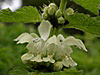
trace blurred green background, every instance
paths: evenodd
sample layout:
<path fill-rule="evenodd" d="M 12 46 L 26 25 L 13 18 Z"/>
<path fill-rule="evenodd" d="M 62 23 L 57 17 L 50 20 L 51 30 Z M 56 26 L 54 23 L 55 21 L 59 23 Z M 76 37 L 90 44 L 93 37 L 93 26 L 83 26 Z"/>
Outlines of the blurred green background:
<path fill-rule="evenodd" d="M 8 72 L 14 68 L 15 67 L 22 66 L 24 66 L 22 67 L 27 66 L 23 64 L 20 57 L 21 57 L 21 55 L 25 53 L 28 50 L 25 48 L 26 44 L 21 45 L 17 45 L 16 42 L 12 41 L 16 38 L 22 33 L 25 32 L 31 33 L 32 32 L 38 33 L 37 30 L 37 26 L 33 26 L 35 25 L 32 23 L 0 23 L 0 75 L 8 75 Z M 81 39 L 84 43 L 86 47 L 88 50 L 88 52 L 86 52 L 75 47 L 72 47 L 74 51 L 72 54 L 72 58 L 77 62 L 78 66 L 74 67 L 74 69 L 81 70 L 83 70 L 84 74 L 85 75 L 100 75 L 100 45 L 99 47 L 100 43 L 100 37 L 95 37 L 97 36 L 87 33 L 85 33 L 81 31 L 74 29 L 66 29 L 59 31 L 59 33 L 64 35 L 64 37 L 70 36 L 72 35 L 77 38 Z M 57 3 L 58 6 L 60 2 L 60 0 L 23 0 L 23 6 L 24 6 L 28 5 L 27 6 L 31 5 L 39 7 L 39 5 L 42 6 L 45 2 L 45 4 L 49 4 L 51 2 L 49 1 Z"/>
<path fill-rule="evenodd" d="M 21 33 L 26 32 L 30 33 L 33 32 L 37 33 L 37 29 L 34 25 L 33 23 L 26 23 L 28 24 L 24 23 L 0 23 L 0 75 L 7 75 L 9 71 L 13 69 L 14 67 L 21 66 L 25 66 L 22 62 L 20 58 L 22 54 L 26 52 L 28 50 L 26 49 L 25 48 L 26 44 L 21 45 L 17 45 L 13 40 L 18 37 Z M 79 50 L 78 48 L 74 47 L 72 47 L 74 51 L 72 54 L 72 58 L 78 63 L 78 66 L 74 67 L 75 68 L 78 70 L 82 70 L 84 71 L 84 75 L 100 75 L 100 48 L 99 44 L 100 46 L 100 41 L 99 37 L 97 37 L 93 35 L 88 33 L 84 33 L 84 35 L 82 35 L 78 33 L 76 34 L 71 34 L 76 32 L 77 32 L 76 30 L 72 31 L 66 31 L 67 29 L 63 31 L 64 30 L 62 30 L 58 32 L 62 34 L 66 37 L 72 35 L 77 38 L 81 39 L 85 44 L 87 49 L 90 51 L 86 52 L 82 51 L 84 50 Z M 82 31 L 77 31 L 80 32 Z"/>

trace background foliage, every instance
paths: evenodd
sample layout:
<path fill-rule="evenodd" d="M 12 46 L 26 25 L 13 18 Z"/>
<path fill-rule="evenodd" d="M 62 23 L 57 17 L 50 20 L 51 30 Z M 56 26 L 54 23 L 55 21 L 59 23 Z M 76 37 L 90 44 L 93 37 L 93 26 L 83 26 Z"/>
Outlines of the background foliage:
<path fill-rule="evenodd" d="M 0 23 L 0 31 L 1 29 L 0 36 L 1 36 L 0 39 L 0 75 L 7 75 L 9 70 L 11 70 L 15 67 L 22 66 L 23 68 L 27 66 L 23 64 L 20 58 L 22 54 L 24 54 L 27 50 L 23 47 L 25 47 L 25 43 L 24 45 L 16 45 L 16 42 L 13 41 L 17 36 L 24 32 L 36 32 L 37 34 L 37 31 L 34 26 L 28 24 L 28 25 L 21 23 L 8 23 L 5 25 L 4 23 Z M 99 59 L 100 57 L 100 40 L 93 35 L 88 33 L 83 36 L 81 35 L 73 35 L 77 38 L 81 38 L 80 39 L 84 40 L 84 42 L 86 46 L 89 51 L 88 53 L 87 51 L 87 53 L 75 47 L 73 47 L 74 51 L 74 53 L 72 55 L 73 59 L 78 63 L 78 66 L 76 67 L 70 68 L 73 70 L 83 70 L 84 75 L 99 75 L 100 73 L 99 68 L 100 70 L 100 63 L 99 65 L 100 61 Z M 66 37 L 70 35 L 72 34 L 70 34 L 68 35 L 61 31 L 58 32 L 61 33 Z M 88 38 L 89 37 L 91 38 Z"/>
<path fill-rule="evenodd" d="M 66 71 L 70 73 L 71 70 L 72 75 L 75 74 L 75 71 L 79 74 L 81 74 L 80 70 L 83 70 L 83 74 L 86 75 L 99 75 L 100 73 L 100 59 L 99 61 L 100 55 L 100 37 L 96 37 L 99 36 L 100 36 L 100 18 L 98 10 L 99 10 L 98 6 L 100 3 L 100 1 L 98 0 L 68 0 L 68 2 L 66 8 L 71 7 L 75 10 L 75 14 L 68 16 L 64 15 L 64 16 L 69 23 L 66 27 L 65 25 L 64 28 L 76 28 L 83 31 L 78 31 L 80 32 L 84 31 L 84 33 L 80 35 L 81 34 L 74 34 L 73 36 L 77 38 L 82 39 L 86 46 L 89 51 L 87 53 L 74 47 L 73 46 L 74 52 L 72 55 L 73 59 L 78 63 L 78 66 L 70 68 L 71 69 L 69 72 L 68 68 Z M 22 33 L 25 32 L 36 32 L 37 34 L 37 30 L 33 23 L 28 23 L 28 25 L 27 25 L 24 23 L 0 23 L 0 75 L 8 75 L 8 72 L 10 71 L 10 75 L 17 75 L 19 74 L 15 74 L 18 73 L 21 75 L 23 74 L 20 74 L 25 72 L 28 74 L 26 75 L 31 75 L 35 72 L 32 70 L 29 70 L 27 66 L 23 64 L 20 58 L 22 54 L 24 54 L 27 50 L 23 47 L 25 47 L 25 43 L 24 45 L 16 45 L 16 41 L 15 43 L 13 40 Z M 48 5 L 49 3 L 48 0 L 24 0 L 22 1 L 27 1 L 22 4 L 27 5 L 31 4 L 32 5 L 37 7 L 34 7 L 30 6 L 21 8 L 18 10 L 14 12 L 12 12 L 9 9 L 3 10 L 0 11 L 0 22 L 41 22 L 41 16 L 40 11 L 39 11 L 36 9 L 40 7 L 38 6 L 42 6 L 44 2 Z M 74 31 L 71 29 L 71 33 L 70 31 L 64 33 L 63 28 L 62 30 L 58 32 L 62 34 L 66 37 L 76 32 L 76 30 Z M 60 1 L 61 0 L 49 0 L 50 2 L 54 2 L 57 3 L 58 6 Z M 61 73 L 62 75 L 66 72 L 59 72 L 57 73 L 52 73 L 52 75 L 57 75 Z M 21 70 L 20 68 L 18 68 L 16 70 L 15 66 L 16 68 L 18 66 L 22 66 Z M 39 73 L 42 75 L 44 75 L 44 73 Z M 12 70 L 12 69 L 14 70 L 11 72 L 10 70 Z M 67 35 L 66 33 L 70 32 Z M 29 72 L 33 71 L 32 73 Z M 26 70 L 27 68 L 28 70 L 28 71 Z M 78 69 L 79 71 L 79 72 L 77 71 Z M 49 75 L 49 73 L 46 74 Z M 33 1 L 35 2 L 32 2 Z M 31 24 L 33 25 L 30 25 Z M 93 34 L 90 34 L 91 33 Z"/>
<path fill-rule="evenodd" d="M 98 5 L 100 4 L 100 0 L 80 0 L 82 1 L 78 0 L 74 0 L 75 3 L 76 1 L 76 3 L 81 5 L 82 6 L 86 9 L 89 10 L 97 15 L 98 15 L 98 9 L 99 11 Z"/>
<path fill-rule="evenodd" d="M 11 10 L 9 9 L 4 10 L 0 10 L 0 22 L 39 22 L 43 19 L 39 16 L 41 15 L 39 14 L 37 9 L 35 7 L 29 6 L 24 6 L 24 7 L 19 9 L 15 12 L 11 12 Z"/>

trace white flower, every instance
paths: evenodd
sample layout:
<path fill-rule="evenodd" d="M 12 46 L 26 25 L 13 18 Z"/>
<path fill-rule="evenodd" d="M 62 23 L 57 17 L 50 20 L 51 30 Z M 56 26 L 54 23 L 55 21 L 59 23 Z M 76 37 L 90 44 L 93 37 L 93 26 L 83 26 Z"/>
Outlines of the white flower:
<path fill-rule="evenodd" d="M 52 26 L 49 21 L 47 21 L 43 20 L 38 28 L 38 30 L 42 39 L 45 41 L 46 41 L 50 34 L 50 30 Z M 21 43 L 22 44 L 28 42 L 29 43 L 33 41 L 39 40 L 39 36 L 38 38 L 37 34 L 33 33 L 29 34 L 30 33 L 24 33 L 19 36 L 19 37 L 14 40 L 14 41 L 18 41 L 17 44 Z"/>
<path fill-rule="evenodd" d="M 66 56 L 63 60 L 62 63 L 62 64 L 67 67 L 72 66 L 76 66 L 77 64 L 77 63 L 73 61 L 71 57 Z"/>
<path fill-rule="evenodd" d="M 75 46 L 74 45 L 81 49 L 85 50 L 86 51 L 87 51 L 82 41 L 78 39 L 76 39 L 72 36 L 70 36 L 66 38 L 62 37 L 64 36 L 60 34 L 58 36 L 54 35 L 48 39 L 48 38 L 50 34 L 51 27 L 52 27 L 49 21 L 47 21 L 43 20 L 38 28 L 38 30 L 40 34 L 41 38 L 34 33 L 28 34 L 29 33 L 24 33 L 20 35 L 17 39 L 14 40 L 17 41 L 18 41 L 17 44 L 22 43 L 20 44 L 28 42 L 27 43 L 29 44 L 25 47 L 28 49 L 28 53 L 27 53 L 23 55 L 22 54 L 21 60 L 22 58 L 23 63 L 27 63 L 28 61 L 31 62 L 45 62 L 49 63 L 48 62 L 55 64 L 56 63 L 58 64 L 56 66 L 55 68 L 60 64 L 59 70 L 60 69 L 64 66 L 68 67 L 71 66 L 75 66 L 77 65 L 76 62 L 74 62 L 70 56 L 73 51 L 71 47 L 71 46 Z M 60 63 L 58 63 L 56 62 L 58 62 Z"/>
<path fill-rule="evenodd" d="M 23 55 L 22 54 L 21 58 L 24 64 L 25 63 L 26 64 L 30 59 L 34 57 L 34 55 L 30 53 L 27 53 Z"/>
<path fill-rule="evenodd" d="M 77 39 L 76 39 L 72 36 L 70 36 L 66 38 L 62 37 L 64 36 L 60 34 L 56 37 L 55 35 L 49 38 L 47 41 L 48 44 L 53 44 L 54 43 L 56 47 L 55 46 L 55 51 L 54 58 L 56 61 L 62 61 L 62 64 L 67 67 L 72 66 L 76 66 L 77 65 L 72 59 L 70 56 L 71 53 L 73 52 L 71 47 L 69 47 L 74 45 L 77 46 L 77 47 L 82 49 L 86 51 L 87 51 L 84 45 L 81 40 Z M 53 54 L 54 52 L 54 51 L 52 52 Z M 52 45 L 51 49 L 52 47 L 53 47 Z M 52 49 L 52 50 L 53 50 L 54 49 Z"/>
<path fill-rule="evenodd" d="M 39 61 L 42 55 L 42 51 L 44 51 L 41 49 L 44 49 L 45 43 L 45 42 L 48 38 L 50 34 L 50 30 L 52 26 L 49 21 L 47 21 L 43 20 L 38 28 L 38 30 L 40 34 L 41 38 L 37 36 L 38 35 L 34 33 L 28 34 L 30 33 L 24 33 L 19 36 L 19 37 L 14 40 L 14 41 L 18 41 L 17 44 L 21 43 L 19 44 L 28 43 L 28 45 L 26 47 L 29 51 L 31 54 L 32 52 L 35 57 L 33 57 L 31 61 L 36 61 L 41 62 Z M 26 55 L 25 53 L 21 58 L 22 58 L 22 61 L 26 60 L 24 61 L 28 60 L 30 59 L 27 59 L 23 58 L 27 56 Z M 29 55 L 28 53 L 27 55 Z"/>

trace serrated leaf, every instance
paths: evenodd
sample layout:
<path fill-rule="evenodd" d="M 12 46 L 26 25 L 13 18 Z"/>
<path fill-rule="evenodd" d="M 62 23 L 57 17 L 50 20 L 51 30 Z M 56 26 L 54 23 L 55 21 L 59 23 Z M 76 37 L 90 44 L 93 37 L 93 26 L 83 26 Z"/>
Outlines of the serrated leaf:
<path fill-rule="evenodd" d="M 96 10 L 99 10 L 98 5 L 100 4 L 100 0 L 72 0 L 75 2 L 78 4 L 79 4 L 88 10 L 89 10 L 94 13 L 97 14 L 98 14 L 98 11 Z"/>
<path fill-rule="evenodd" d="M 78 14 L 74 14 L 69 16 L 65 16 L 66 18 L 69 22 L 69 24 L 65 27 L 68 28 L 66 27 L 71 28 L 76 28 L 80 30 L 94 34 L 100 36 L 100 17 L 91 17 L 88 15 L 87 15 L 80 13 L 76 13 Z"/>
<path fill-rule="evenodd" d="M 14 12 L 13 11 L 12 13 L 10 9 L 0 10 L 0 22 L 41 22 L 42 19 L 39 13 L 38 14 L 38 10 L 34 7 L 30 6 L 25 6 L 21 8 Z"/>
<path fill-rule="evenodd" d="M 9 72 L 9 75 L 33 75 L 33 72 L 29 72 L 23 68 L 18 67 L 16 68 L 15 68 Z"/>

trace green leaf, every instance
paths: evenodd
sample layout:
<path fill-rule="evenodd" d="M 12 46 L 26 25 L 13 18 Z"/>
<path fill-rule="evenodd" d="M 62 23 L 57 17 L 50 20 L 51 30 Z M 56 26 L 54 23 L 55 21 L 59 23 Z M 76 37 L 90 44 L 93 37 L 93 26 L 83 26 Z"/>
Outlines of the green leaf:
<path fill-rule="evenodd" d="M 98 5 L 100 4 L 100 0 L 72 0 L 75 2 L 78 4 L 79 4 L 88 10 L 89 10 L 95 14 L 99 15 L 98 14 L 98 11 L 96 10 L 99 10 Z"/>
<path fill-rule="evenodd" d="M 33 75 L 33 72 L 29 72 L 23 68 L 17 67 L 18 68 L 14 68 L 11 72 L 10 70 L 9 75 Z"/>
<path fill-rule="evenodd" d="M 25 6 L 21 8 L 14 12 L 13 11 L 12 13 L 10 9 L 0 10 L 0 22 L 41 22 L 42 19 L 39 13 L 38 14 L 38 10 L 34 7 L 30 6 Z"/>
<path fill-rule="evenodd" d="M 14 68 L 11 72 L 10 70 L 9 75 L 82 75 L 83 73 L 82 69 L 81 71 L 73 70 L 67 70 L 67 69 L 63 71 L 55 72 L 47 72 L 49 73 L 45 72 L 37 72 L 39 71 L 33 72 L 29 72 L 25 69 L 20 67 L 16 67 L 18 68 Z"/>
<path fill-rule="evenodd" d="M 37 75 L 82 75 L 83 71 L 70 70 L 66 70 L 66 71 L 55 72 L 49 73 L 41 73 Z"/>
<path fill-rule="evenodd" d="M 80 13 L 76 13 L 78 14 L 74 14 L 69 16 L 65 16 L 66 18 L 69 22 L 69 24 L 65 27 L 68 28 L 76 28 L 80 30 L 94 34 L 100 36 L 100 17 L 91 17 L 88 15 L 87 15 Z"/>
<path fill-rule="evenodd" d="M 66 70 L 64 73 L 63 71 L 59 73 L 61 74 L 59 75 L 83 75 L 83 71 L 81 70 L 82 71 L 72 70 Z"/>

